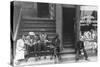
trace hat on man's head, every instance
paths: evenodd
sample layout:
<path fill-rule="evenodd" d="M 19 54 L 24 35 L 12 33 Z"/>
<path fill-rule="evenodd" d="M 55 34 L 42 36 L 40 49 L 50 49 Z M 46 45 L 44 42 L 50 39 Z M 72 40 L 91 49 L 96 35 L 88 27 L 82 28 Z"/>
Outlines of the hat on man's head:
<path fill-rule="evenodd" d="M 35 35 L 35 33 L 34 32 L 30 32 L 27 34 L 31 35 Z"/>

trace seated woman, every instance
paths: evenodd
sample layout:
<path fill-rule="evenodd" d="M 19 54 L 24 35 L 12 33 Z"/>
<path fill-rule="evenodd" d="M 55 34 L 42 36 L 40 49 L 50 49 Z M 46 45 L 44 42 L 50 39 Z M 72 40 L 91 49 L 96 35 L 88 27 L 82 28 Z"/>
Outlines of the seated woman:
<path fill-rule="evenodd" d="M 14 60 L 15 65 L 16 64 L 20 64 L 20 62 L 24 61 L 25 57 L 24 58 L 25 52 L 25 47 L 24 38 L 26 37 L 22 36 L 22 38 L 18 39 L 16 45 L 16 54 Z"/>

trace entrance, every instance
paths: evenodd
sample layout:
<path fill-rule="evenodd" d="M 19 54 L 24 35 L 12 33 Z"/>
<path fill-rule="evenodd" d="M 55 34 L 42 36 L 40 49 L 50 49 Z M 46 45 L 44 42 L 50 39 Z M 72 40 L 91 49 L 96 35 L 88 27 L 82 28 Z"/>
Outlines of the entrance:
<path fill-rule="evenodd" d="M 74 31 L 74 27 L 75 19 L 74 21 L 75 15 L 75 7 L 63 7 L 63 17 L 62 15 L 63 19 L 63 26 L 62 27 L 63 31 L 62 29 L 63 42 L 63 47 L 66 48 L 73 48 L 74 46 L 75 36 Z"/>

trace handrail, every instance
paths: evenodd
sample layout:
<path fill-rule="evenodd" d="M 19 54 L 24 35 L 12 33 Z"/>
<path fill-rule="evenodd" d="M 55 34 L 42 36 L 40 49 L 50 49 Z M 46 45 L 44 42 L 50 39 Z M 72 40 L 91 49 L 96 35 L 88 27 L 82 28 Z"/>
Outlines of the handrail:
<path fill-rule="evenodd" d="M 18 19 L 18 24 L 17 22 L 16 31 L 15 29 L 13 40 L 15 41 L 17 37 L 18 33 L 18 31 L 21 19 L 22 12 L 22 8 L 21 7 Z"/>

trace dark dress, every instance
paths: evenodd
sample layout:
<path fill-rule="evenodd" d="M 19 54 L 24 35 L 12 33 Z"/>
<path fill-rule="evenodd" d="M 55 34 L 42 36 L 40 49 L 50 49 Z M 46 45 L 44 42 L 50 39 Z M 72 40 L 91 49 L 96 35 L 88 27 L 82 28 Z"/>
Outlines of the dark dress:
<path fill-rule="evenodd" d="M 88 57 L 88 56 L 84 47 L 84 42 L 83 41 L 79 41 L 77 42 L 76 55 L 76 60 L 79 60 L 80 57 L 79 57 L 81 54 L 81 50 L 83 50 L 84 56 L 86 61 Z"/>

